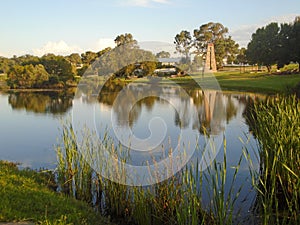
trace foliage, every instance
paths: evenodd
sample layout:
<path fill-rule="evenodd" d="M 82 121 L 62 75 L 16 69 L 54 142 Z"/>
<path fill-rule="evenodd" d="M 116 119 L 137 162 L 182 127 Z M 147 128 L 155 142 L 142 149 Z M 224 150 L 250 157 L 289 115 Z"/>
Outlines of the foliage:
<path fill-rule="evenodd" d="M 184 30 L 175 36 L 175 40 L 174 43 L 176 46 L 176 51 L 179 53 L 184 55 L 185 57 L 186 62 L 189 62 L 189 53 L 192 46 L 192 38 L 190 32 Z"/>
<path fill-rule="evenodd" d="M 170 56 L 171 56 L 169 52 L 163 51 L 161 51 L 157 53 L 156 56 L 158 58 L 170 58 Z"/>
<path fill-rule="evenodd" d="M 7 81 L 8 85 L 12 88 L 33 88 L 42 87 L 49 79 L 49 75 L 47 71 L 45 69 L 43 65 L 39 64 L 35 66 L 34 67 L 31 63 L 30 65 L 26 65 L 24 66 L 18 65 L 14 66 L 9 70 L 8 75 Z"/>
<path fill-rule="evenodd" d="M 41 62 L 44 66 L 46 70 L 49 74 L 51 76 L 57 76 L 59 81 L 65 82 L 69 80 L 73 80 L 74 79 L 74 75 L 72 69 L 71 63 L 66 60 L 63 56 L 56 56 L 53 54 L 46 54 L 48 55 L 44 55 L 41 59 Z"/>
<path fill-rule="evenodd" d="M 289 24 L 281 24 L 280 26 L 276 23 L 271 23 L 264 27 L 257 29 L 255 33 L 252 35 L 252 39 L 248 45 L 246 54 L 248 59 L 250 63 L 255 64 L 263 65 L 267 66 L 268 71 L 270 72 L 272 64 L 277 64 L 278 68 L 280 68 L 287 64 L 291 62 L 300 62 L 300 20 L 298 16 L 293 23 Z"/>
<path fill-rule="evenodd" d="M 124 45 L 125 45 L 130 48 L 138 48 L 137 41 L 133 38 L 132 34 L 128 33 L 126 33 L 124 34 L 118 35 L 114 40 L 117 46 L 118 47 Z"/>
<path fill-rule="evenodd" d="M 228 28 L 224 27 L 221 23 L 217 23 L 209 22 L 209 23 L 201 25 L 199 29 L 194 29 L 194 44 L 193 44 L 196 49 L 196 53 L 205 55 L 206 53 L 208 43 L 213 43 L 215 47 L 215 53 L 217 64 L 218 69 L 223 66 L 223 59 L 227 59 L 227 61 L 231 62 L 235 59 L 238 49 L 238 44 L 229 36 L 227 39 L 226 35 L 228 32 Z"/>
<path fill-rule="evenodd" d="M 261 65 L 265 65 L 270 72 L 271 68 L 271 65 L 276 63 L 277 60 L 275 52 L 276 52 L 278 48 L 277 44 L 278 38 L 279 28 L 277 23 L 272 23 L 264 27 L 260 28 L 252 35 L 252 39 L 250 43 L 248 44 L 247 55 L 248 60 L 253 64 L 257 63 Z"/>
<path fill-rule="evenodd" d="M 99 147 L 98 138 L 87 130 L 83 131 L 83 138 L 81 143 L 77 143 L 74 131 L 71 124 L 64 124 L 62 136 L 63 143 L 57 147 L 58 155 L 58 181 L 63 190 L 75 196 L 90 202 L 92 197 L 90 193 L 95 193 L 96 201 L 96 205 L 100 211 L 110 216 L 113 220 L 122 224 L 223 224 L 232 224 L 235 218 L 233 209 L 242 187 L 235 187 L 236 174 L 238 173 L 242 157 L 240 159 L 237 166 L 232 170 L 235 175 L 232 180 L 227 179 L 227 172 L 232 169 L 227 167 L 226 150 L 226 141 L 224 141 L 224 162 L 217 162 L 215 159 L 205 175 L 199 168 L 199 163 L 191 164 L 184 168 L 174 176 L 162 182 L 149 186 L 130 186 L 112 182 L 93 171 L 89 165 L 96 165 L 95 159 L 99 152 Z M 101 143 L 120 159 L 126 163 L 127 157 L 118 155 L 121 146 L 115 146 L 106 132 L 101 138 Z M 211 204 L 208 208 L 209 212 L 205 211 L 202 205 L 202 191 L 206 188 L 211 195 Z M 119 164 L 115 164 L 115 172 L 126 180 L 123 169 Z M 100 171 L 107 169 L 107 166 L 97 164 L 97 166 Z M 200 153 L 198 154 L 205 154 L 206 148 Z M 84 158 L 80 152 L 86 153 Z M 79 151 L 77 146 L 83 148 Z M 197 147 L 196 152 L 201 151 Z M 229 190 L 224 189 L 229 186 Z"/>
<path fill-rule="evenodd" d="M 283 97 L 278 96 L 275 98 L 271 98 L 264 102 L 256 104 L 254 106 L 248 120 L 253 131 L 259 142 L 260 148 L 259 154 L 260 160 L 260 170 L 259 174 L 253 173 L 253 184 L 259 194 L 256 201 L 256 207 L 258 214 L 262 220 L 262 224 L 299 224 L 300 220 L 299 212 L 300 208 L 300 138 L 300 118 L 299 114 L 300 108 L 300 102 L 295 96 Z M 248 157 L 248 152 L 246 152 L 246 157 Z M 250 165 L 250 169 L 253 170 Z"/>

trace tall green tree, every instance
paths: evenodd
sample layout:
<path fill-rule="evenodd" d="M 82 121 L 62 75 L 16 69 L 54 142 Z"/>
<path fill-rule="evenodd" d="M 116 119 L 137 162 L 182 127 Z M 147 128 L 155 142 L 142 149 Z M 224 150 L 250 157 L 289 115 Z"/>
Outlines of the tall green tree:
<path fill-rule="evenodd" d="M 72 66 L 70 62 L 62 56 L 57 56 L 53 54 L 46 54 L 48 55 L 44 55 L 41 59 L 41 63 L 49 74 L 50 76 L 52 81 L 60 81 L 64 82 L 74 80 L 75 75 L 72 69 Z"/>
<path fill-rule="evenodd" d="M 215 47 L 215 53 L 217 65 L 218 69 L 223 66 L 223 60 L 227 58 L 227 61 L 232 62 L 235 58 L 238 52 L 238 44 L 230 37 L 232 36 L 226 37 L 228 33 L 228 28 L 220 23 L 209 22 L 209 23 L 201 25 L 199 28 L 194 30 L 194 43 L 193 45 L 196 49 L 195 53 L 200 54 L 205 56 L 207 49 L 208 43 L 213 43 Z"/>
<path fill-rule="evenodd" d="M 279 28 L 278 23 L 271 23 L 265 27 L 260 28 L 256 30 L 256 31 L 253 35 L 252 33 L 252 38 L 249 44 L 248 45 L 246 54 L 248 59 L 250 63 L 254 64 L 265 65 L 270 73 L 271 68 L 271 65 L 277 63 L 278 59 L 279 40 L 279 37 L 278 39 L 280 29 Z"/>
<path fill-rule="evenodd" d="M 225 27 L 220 23 L 209 22 L 209 23 L 201 25 L 199 28 L 194 30 L 194 38 L 195 38 L 194 42 L 194 46 L 197 50 L 198 53 L 204 53 L 206 52 L 208 43 L 211 43 L 216 44 L 216 41 L 225 39 L 225 36 L 228 32 L 228 28 Z"/>
<path fill-rule="evenodd" d="M 291 59 L 292 61 L 300 63 L 300 16 L 299 16 L 297 17 L 296 17 L 294 22 L 292 26 L 292 33 L 290 38 L 291 42 L 290 45 L 293 46 L 293 49 L 291 53 Z"/>
<path fill-rule="evenodd" d="M 189 31 L 184 30 L 175 36 L 175 40 L 174 43 L 176 46 L 176 51 L 179 53 L 184 55 L 186 63 L 188 63 L 190 60 L 190 50 L 192 47 L 192 42 L 193 44 L 192 37 Z"/>

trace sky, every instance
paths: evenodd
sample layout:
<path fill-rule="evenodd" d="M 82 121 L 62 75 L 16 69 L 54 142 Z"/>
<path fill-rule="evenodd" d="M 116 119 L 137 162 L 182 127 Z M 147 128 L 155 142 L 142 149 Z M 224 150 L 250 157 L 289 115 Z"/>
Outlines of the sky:
<path fill-rule="evenodd" d="M 0 56 L 11 57 L 15 55 L 19 56 L 26 54 L 41 56 L 47 53 L 53 53 L 61 55 L 66 55 L 76 52 L 81 53 L 89 50 L 97 52 L 108 46 L 113 47 L 115 37 L 120 34 L 131 33 L 138 42 L 163 42 L 172 44 L 175 36 L 183 30 L 188 30 L 193 34 L 193 30 L 208 22 L 220 22 L 229 29 L 229 35 L 244 48 L 251 39 L 251 34 L 255 32 L 257 28 L 264 26 L 271 22 L 293 22 L 294 18 L 300 14 L 300 0 L 216 0 L 212 1 L 196 0 L 1 0 L 0 9 Z"/>

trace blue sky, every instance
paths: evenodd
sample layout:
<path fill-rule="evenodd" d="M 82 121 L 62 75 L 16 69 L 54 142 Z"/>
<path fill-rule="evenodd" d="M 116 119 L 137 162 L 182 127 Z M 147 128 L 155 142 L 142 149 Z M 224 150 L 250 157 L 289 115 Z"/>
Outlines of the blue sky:
<path fill-rule="evenodd" d="M 1 32 L 0 41 L 0 55 L 8 57 L 26 54 L 42 55 L 51 52 L 58 54 L 68 54 L 72 52 L 82 52 L 88 50 L 98 51 L 107 46 L 113 44 L 113 39 L 119 34 L 128 32 L 133 34 L 134 38 L 141 42 L 146 41 L 159 41 L 172 43 L 175 35 L 182 30 L 188 30 L 192 32 L 201 25 L 210 21 L 219 22 L 229 28 L 229 33 L 240 45 L 245 46 L 250 39 L 252 33 L 259 27 L 263 26 L 272 21 L 280 22 L 292 22 L 296 15 L 300 15 L 300 0 L 254 0 L 250 1 L 236 0 L 216 0 L 212 1 L 190 0 L 87 0 L 1 0 L 0 13 L 0 28 Z"/>

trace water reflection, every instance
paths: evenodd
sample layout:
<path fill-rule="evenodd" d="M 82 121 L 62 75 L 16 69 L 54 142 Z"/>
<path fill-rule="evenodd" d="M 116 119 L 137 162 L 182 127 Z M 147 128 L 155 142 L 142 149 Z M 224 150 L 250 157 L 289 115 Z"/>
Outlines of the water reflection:
<path fill-rule="evenodd" d="M 28 112 L 32 112 L 42 114 L 63 114 L 67 112 L 72 106 L 72 102 L 74 95 L 74 90 L 68 90 L 70 91 L 58 92 L 14 92 L 10 93 L 8 97 L 8 101 L 11 106 L 14 110 L 21 110 L 25 109 Z"/>
<path fill-rule="evenodd" d="M 204 130 L 209 134 L 216 135 L 225 130 L 225 125 L 229 123 L 230 120 L 236 116 L 238 104 L 232 95 L 224 95 L 223 93 L 211 90 L 204 91 L 200 89 L 184 89 L 181 87 L 170 87 L 156 86 L 141 84 L 128 85 L 125 87 L 120 84 L 113 85 L 111 82 L 103 87 L 98 99 L 101 105 L 104 105 L 112 108 L 117 117 L 117 121 L 120 125 L 124 125 L 128 122 L 131 128 L 139 119 L 143 107 L 144 105 L 148 112 L 153 113 L 153 108 L 155 103 L 164 104 L 172 104 L 177 110 L 174 116 L 174 124 L 181 129 L 186 129 L 191 123 L 193 128 L 203 134 Z M 163 113 L 173 113 L 169 111 Z M 133 107 L 132 103 L 135 103 Z"/>

